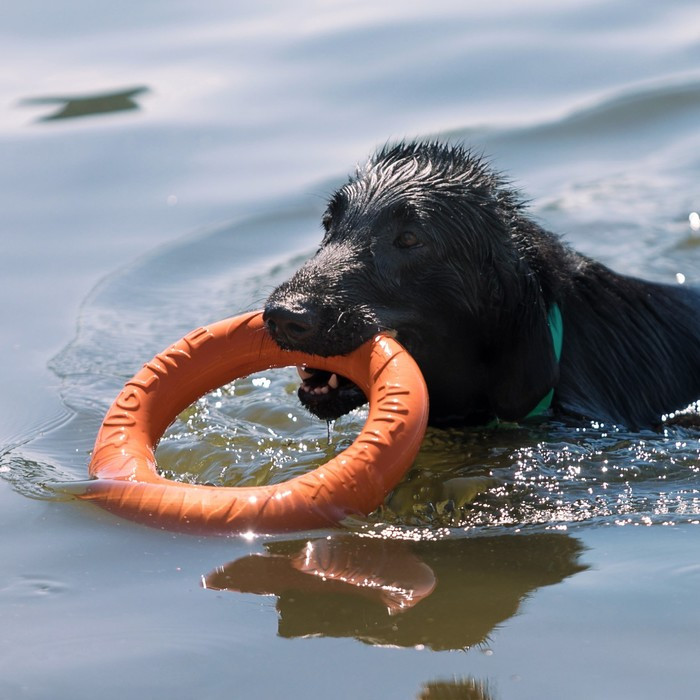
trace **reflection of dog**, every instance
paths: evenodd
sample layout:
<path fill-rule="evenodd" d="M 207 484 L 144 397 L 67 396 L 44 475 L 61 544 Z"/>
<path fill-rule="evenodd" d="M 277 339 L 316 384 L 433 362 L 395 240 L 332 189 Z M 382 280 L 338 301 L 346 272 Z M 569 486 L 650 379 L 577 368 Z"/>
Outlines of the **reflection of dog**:
<path fill-rule="evenodd" d="M 463 649 L 483 642 L 495 626 L 517 613 L 521 599 L 541 586 L 552 585 L 587 568 L 578 562 L 583 546 L 568 535 L 545 533 L 541 534 L 454 539 L 411 544 L 405 541 L 342 536 L 312 541 L 275 542 L 264 545 L 268 551 L 265 555 L 247 555 L 213 571 L 204 578 L 204 587 L 278 596 L 279 634 L 285 637 L 301 637 L 313 635 L 350 636 L 372 643 L 411 647 L 421 643 L 434 649 Z"/>
<path fill-rule="evenodd" d="M 316 255 L 269 297 L 265 313 L 268 329 L 282 347 L 320 355 L 345 354 L 380 330 L 393 332 L 419 363 L 429 388 L 432 421 L 483 424 L 495 418 L 519 421 L 545 400 L 556 411 L 638 427 L 658 423 L 662 414 L 683 408 L 700 397 L 700 296 L 685 288 L 651 283 L 619 275 L 570 249 L 527 217 L 519 198 L 483 162 L 460 148 L 416 142 L 382 150 L 333 195 L 324 219 L 326 234 Z M 361 391 L 341 377 L 302 368 L 301 402 L 322 418 L 334 418 L 364 402 Z M 559 362 L 555 350 L 561 317 L 563 321 L 563 346 Z"/>

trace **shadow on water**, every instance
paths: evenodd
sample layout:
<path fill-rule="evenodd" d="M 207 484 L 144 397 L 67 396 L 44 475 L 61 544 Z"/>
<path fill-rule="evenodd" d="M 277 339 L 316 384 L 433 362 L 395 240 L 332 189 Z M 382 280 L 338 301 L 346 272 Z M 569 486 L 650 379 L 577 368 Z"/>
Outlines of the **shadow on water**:
<path fill-rule="evenodd" d="M 23 106 L 57 106 L 56 111 L 36 119 L 39 123 L 44 122 L 104 114 L 125 111 L 138 110 L 142 108 L 135 98 L 150 91 L 145 85 L 115 92 L 101 93 L 79 97 L 48 96 L 24 99 L 19 104 Z"/>
<path fill-rule="evenodd" d="M 526 535 L 507 535 L 414 542 L 343 535 L 306 541 L 281 541 L 265 544 L 266 553 L 244 556 L 212 571 L 201 581 L 204 588 L 277 596 L 278 634 L 286 638 L 317 636 L 354 638 L 369 644 L 414 647 L 421 645 L 436 650 L 460 650 L 486 643 L 495 628 L 517 613 L 522 601 L 542 586 L 553 585 L 588 568 L 578 560 L 584 548 L 578 540 L 562 533 L 541 533 Z"/>

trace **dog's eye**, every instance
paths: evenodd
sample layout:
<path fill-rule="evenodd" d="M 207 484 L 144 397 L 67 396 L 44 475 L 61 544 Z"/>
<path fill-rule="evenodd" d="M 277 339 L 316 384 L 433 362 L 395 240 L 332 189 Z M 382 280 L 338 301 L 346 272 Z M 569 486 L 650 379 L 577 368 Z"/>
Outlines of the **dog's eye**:
<path fill-rule="evenodd" d="M 327 212 L 322 218 L 322 225 L 325 231 L 328 232 L 331 226 L 332 222 L 332 218 L 331 214 Z"/>
<path fill-rule="evenodd" d="M 395 247 L 403 249 L 419 247 L 422 243 L 416 234 L 412 231 L 403 231 L 395 238 L 393 243 Z"/>

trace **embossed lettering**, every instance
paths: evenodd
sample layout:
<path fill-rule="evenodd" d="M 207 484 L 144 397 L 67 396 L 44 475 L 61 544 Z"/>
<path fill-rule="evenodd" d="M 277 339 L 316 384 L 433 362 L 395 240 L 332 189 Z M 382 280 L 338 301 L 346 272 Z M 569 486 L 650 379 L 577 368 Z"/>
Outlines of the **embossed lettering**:
<path fill-rule="evenodd" d="M 325 474 L 321 472 L 317 475 L 317 479 L 310 478 L 309 480 L 305 482 L 305 485 L 311 489 L 311 498 L 314 500 L 322 499 L 327 500 L 332 496 L 333 492 L 328 483 L 325 482 Z"/>
<path fill-rule="evenodd" d="M 400 402 L 395 400 L 389 399 L 384 399 L 379 402 L 379 406 L 381 410 L 395 414 L 407 415 L 410 411 Z"/>
<path fill-rule="evenodd" d="M 370 445 L 383 445 L 387 447 L 391 447 L 391 442 L 386 439 L 382 431 L 376 430 L 365 430 L 363 434 L 359 437 L 357 441 L 363 443 Z"/>
<path fill-rule="evenodd" d="M 155 358 L 144 364 L 144 368 L 152 372 L 156 380 L 162 375 L 167 374 L 167 369 L 157 362 Z"/>
<path fill-rule="evenodd" d="M 190 347 L 195 349 L 215 336 L 205 327 L 201 327 L 196 329 L 185 335 L 183 339 Z"/>
<path fill-rule="evenodd" d="M 157 354 L 154 359 L 162 363 L 166 372 L 168 366 L 174 367 L 178 367 L 178 360 L 187 359 L 191 359 L 191 355 L 183 349 L 179 348 L 176 346 L 172 346 L 161 353 Z"/>
<path fill-rule="evenodd" d="M 107 433 L 106 430 L 104 435 L 100 434 L 100 450 L 106 446 L 121 447 L 129 441 L 129 435 L 124 428 L 119 428 Z"/>
<path fill-rule="evenodd" d="M 126 413 L 110 413 L 105 419 L 103 423 L 104 426 L 125 427 L 133 426 L 136 422 L 134 417 Z"/>
<path fill-rule="evenodd" d="M 411 392 L 403 386 L 404 385 L 388 382 L 384 384 L 379 386 L 378 390 L 382 397 L 392 397 L 404 395 L 407 395 Z"/>
<path fill-rule="evenodd" d="M 387 415 L 383 416 L 378 416 L 373 419 L 373 422 L 384 422 L 388 423 L 392 425 L 396 423 L 397 419 L 390 415 Z"/>
<path fill-rule="evenodd" d="M 142 370 L 133 378 L 125 384 L 127 386 L 135 386 L 147 391 L 151 388 L 151 386 L 159 380 L 159 376 L 155 373 L 153 369 L 146 364 L 143 368 L 150 370 L 150 373 L 147 373 Z"/>
<path fill-rule="evenodd" d="M 120 408 L 126 411 L 132 411 L 136 410 L 140 407 L 141 403 L 140 399 L 135 389 L 128 390 L 125 388 L 119 395 L 115 403 Z"/>

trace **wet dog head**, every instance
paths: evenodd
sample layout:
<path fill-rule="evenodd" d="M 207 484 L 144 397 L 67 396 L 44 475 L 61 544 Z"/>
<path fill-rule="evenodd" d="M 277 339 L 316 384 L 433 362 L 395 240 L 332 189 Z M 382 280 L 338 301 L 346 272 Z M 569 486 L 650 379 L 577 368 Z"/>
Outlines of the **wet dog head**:
<path fill-rule="evenodd" d="M 518 241 L 530 222 L 522 218 L 519 200 L 484 162 L 463 149 L 432 143 L 411 143 L 381 150 L 333 195 L 323 219 L 325 234 L 317 253 L 268 297 L 264 316 L 269 332 L 281 347 L 324 356 L 347 353 L 380 331 L 392 333 L 416 359 L 428 383 L 432 416 L 469 416 L 477 420 L 493 411 L 492 368 L 502 353 L 500 344 L 514 342 L 518 327 L 528 312 L 523 304 L 532 303 L 543 319 L 546 312 L 530 267 Z M 301 368 L 300 401 L 321 418 L 334 418 L 365 402 L 358 388 L 338 376 Z M 543 352 L 547 353 L 545 332 Z"/>

